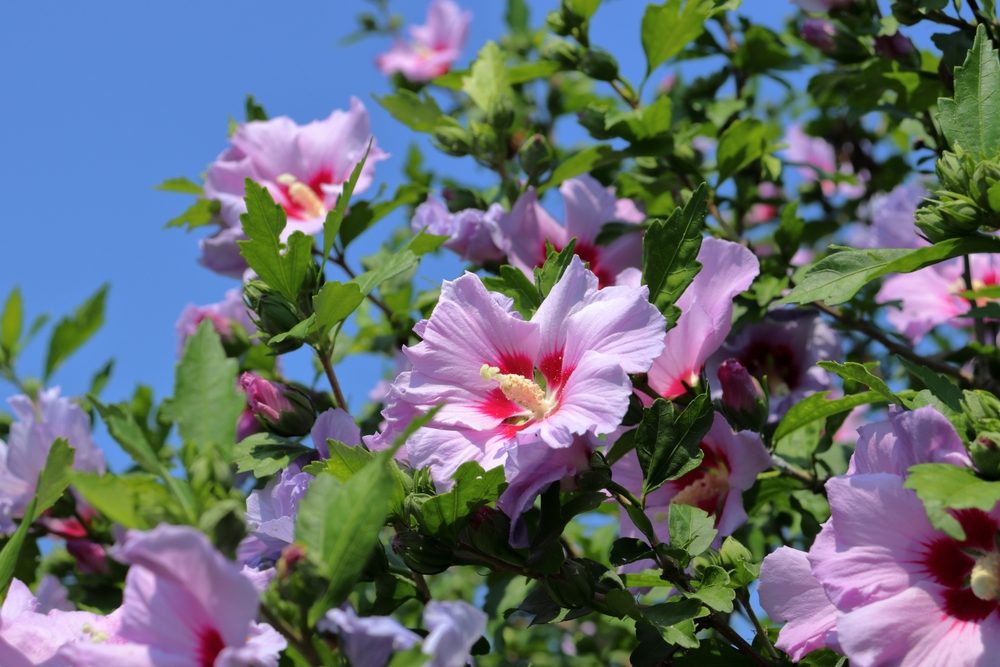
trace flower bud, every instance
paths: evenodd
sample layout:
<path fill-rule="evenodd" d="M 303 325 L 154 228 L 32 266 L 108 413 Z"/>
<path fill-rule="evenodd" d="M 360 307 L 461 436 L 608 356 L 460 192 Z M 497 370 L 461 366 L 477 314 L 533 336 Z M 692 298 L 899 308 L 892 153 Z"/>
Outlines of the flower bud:
<path fill-rule="evenodd" d="M 618 64 L 615 58 L 609 52 L 596 48 L 591 48 L 586 51 L 583 57 L 580 67 L 581 71 L 588 76 L 599 81 L 614 81 L 618 76 Z"/>
<path fill-rule="evenodd" d="M 800 37 L 807 43 L 825 53 L 831 53 L 834 48 L 836 31 L 833 24 L 829 21 L 823 19 L 813 18 L 809 18 L 803 21 L 800 31 Z"/>
<path fill-rule="evenodd" d="M 874 50 L 876 55 L 885 58 L 913 64 L 919 64 L 919 55 L 911 40 L 897 32 L 891 35 L 881 35 L 876 37 L 874 43 Z"/>
<path fill-rule="evenodd" d="M 551 11 L 546 18 L 546 22 L 549 29 L 555 34 L 564 36 L 570 34 L 572 26 L 567 24 L 567 22 L 563 14 L 558 11 Z"/>
<path fill-rule="evenodd" d="M 747 429 L 757 431 L 766 423 L 768 416 L 768 399 L 757 379 L 750 375 L 746 368 L 735 359 L 731 358 L 724 361 L 720 366 L 717 373 L 722 389 L 722 409 L 732 425 L 738 429 Z"/>
<path fill-rule="evenodd" d="M 439 125 L 434 131 L 433 134 L 435 140 L 442 151 L 449 155 L 457 157 L 461 157 L 469 154 L 471 150 L 471 138 L 468 131 L 457 124 L 448 124 Z"/>
<path fill-rule="evenodd" d="M 250 372 L 245 372 L 240 379 L 240 386 L 246 394 L 249 408 L 268 431 L 278 435 L 290 437 L 306 435 L 312 427 L 316 418 L 315 407 L 307 394 L 294 387 L 266 380 Z"/>
<path fill-rule="evenodd" d="M 518 153 L 519 162 L 531 181 L 536 181 L 553 166 L 555 155 L 551 146 L 544 136 L 536 134 L 523 143 Z"/>
<path fill-rule="evenodd" d="M 946 151 L 937 162 L 936 169 L 939 181 L 944 189 L 955 192 L 962 192 L 967 189 L 969 180 L 969 173 L 966 168 L 967 162 L 963 155 L 948 151 Z"/>
<path fill-rule="evenodd" d="M 546 60 L 553 61 L 559 64 L 562 68 L 572 70 L 578 68 L 583 56 L 583 50 L 580 46 L 564 40 L 553 40 L 545 44 L 541 49 L 541 57 Z"/>
<path fill-rule="evenodd" d="M 78 569 L 84 574 L 106 574 L 110 571 L 106 550 L 102 545 L 87 539 L 72 539 L 66 541 L 66 551 L 76 559 Z"/>
<path fill-rule="evenodd" d="M 971 184 L 972 195 L 979 203 L 982 208 L 996 212 L 1000 212 L 990 205 L 989 194 L 990 189 L 998 182 L 1000 182 L 1000 164 L 993 161 L 985 161 L 978 164 L 973 173 Z"/>
<path fill-rule="evenodd" d="M 264 430 L 254 413 L 248 406 L 243 411 L 237 421 L 236 436 L 238 442 L 252 435 L 263 431 Z"/>

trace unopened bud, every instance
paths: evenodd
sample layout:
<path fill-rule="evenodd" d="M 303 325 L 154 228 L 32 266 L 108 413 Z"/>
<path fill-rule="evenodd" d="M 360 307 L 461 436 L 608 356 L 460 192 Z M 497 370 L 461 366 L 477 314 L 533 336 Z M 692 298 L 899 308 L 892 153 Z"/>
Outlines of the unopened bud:
<path fill-rule="evenodd" d="M 609 52 L 596 48 L 590 48 L 584 55 L 580 67 L 581 71 L 588 76 L 599 81 L 614 81 L 618 76 L 618 64 L 616 60 Z"/>
<path fill-rule="evenodd" d="M 311 430 L 316 418 L 315 407 L 307 394 L 294 387 L 266 380 L 252 373 L 246 372 L 240 377 L 240 384 L 247 397 L 248 407 L 267 430 L 278 435 L 291 437 L 305 435 Z"/>
<path fill-rule="evenodd" d="M 424 536 L 414 531 L 408 530 L 402 530 L 397 532 L 392 541 L 392 550 L 401 557 L 410 569 L 421 574 L 436 574 L 444 571 L 453 563 L 452 550 L 436 539 Z"/>
<path fill-rule="evenodd" d="M 831 22 L 824 19 L 813 18 L 809 18 L 803 21 L 800 31 L 801 38 L 807 43 L 825 53 L 830 53 L 834 50 L 836 30 L 834 26 Z"/>
<path fill-rule="evenodd" d="M 447 123 L 439 126 L 434 130 L 433 136 L 440 149 L 450 156 L 461 157 L 469 154 L 471 150 L 471 138 L 468 131 L 459 125 Z"/>
<path fill-rule="evenodd" d="M 554 165 L 555 155 L 552 147 L 545 137 L 539 134 L 535 134 L 523 143 L 518 153 L 519 162 L 531 181 L 536 181 Z"/>
<path fill-rule="evenodd" d="M 875 54 L 880 57 L 903 62 L 908 62 L 912 64 L 919 64 L 919 54 L 916 49 L 911 40 L 897 32 L 891 35 L 880 35 L 875 38 L 874 47 Z"/>
<path fill-rule="evenodd" d="M 750 375 L 746 368 L 735 359 L 731 358 L 724 361 L 720 366 L 717 373 L 722 389 L 722 408 L 732 425 L 738 429 L 760 430 L 767 421 L 768 413 L 768 399 L 757 379 Z"/>
<path fill-rule="evenodd" d="M 583 50 L 580 46 L 564 40 L 553 40 L 542 46 L 541 53 L 541 57 L 546 60 L 553 61 L 559 64 L 563 69 L 576 69 L 579 65 L 583 57 Z"/>

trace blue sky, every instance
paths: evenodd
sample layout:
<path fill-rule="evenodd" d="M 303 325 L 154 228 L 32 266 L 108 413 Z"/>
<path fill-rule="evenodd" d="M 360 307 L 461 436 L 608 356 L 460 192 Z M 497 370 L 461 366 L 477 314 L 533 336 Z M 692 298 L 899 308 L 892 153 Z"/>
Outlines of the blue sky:
<path fill-rule="evenodd" d="M 105 328 L 57 372 L 54 382 L 72 395 L 86 390 L 92 372 L 113 356 L 117 366 L 104 396 L 110 400 L 125 400 L 138 381 L 152 385 L 159 399 L 171 393 L 176 352 L 175 321 L 185 304 L 215 302 L 237 282 L 210 273 L 196 264 L 198 235 L 161 227 L 188 204 L 186 197 L 155 191 L 154 185 L 172 176 L 197 177 L 225 145 L 228 118 L 242 119 L 244 97 L 251 92 L 273 115 L 286 114 L 301 122 L 324 117 L 356 95 L 367 104 L 378 143 L 395 157 L 378 165 L 377 184 L 398 185 L 404 155 L 415 135 L 384 113 L 370 97 L 389 91 L 389 84 L 373 65 L 375 55 L 389 46 L 388 39 L 370 39 L 345 47 L 337 42 L 355 28 L 355 15 L 368 6 L 361 0 L 229 3 L 180 0 L 169 3 L 108 1 L 97 4 L 43 1 L 0 4 L 0 58 L 4 96 L 0 111 L 0 183 L 3 190 L 4 253 L 0 273 L 0 296 L 20 284 L 29 317 L 45 311 L 57 316 L 70 311 L 103 283 L 111 283 Z M 626 76 L 638 83 L 645 68 L 638 32 L 644 1 L 606 0 L 596 18 L 591 41 L 615 53 Z M 505 3 L 498 0 L 463 0 L 475 16 L 462 64 L 471 60 L 479 46 L 500 34 Z M 386 366 L 368 359 L 347 360 L 340 371 L 347 394 L 357 406 Z M 785 0 L 746 0 L 741 12 L 774 27 L 795 9 Z M 460 263 L 446 258 L 423 267 L 420 281 L 426 286 L 458 272 Z M 29 348 L 18 367 L 23 375 L 39 375 L 45 346 L 44 336 Z M 472 162 L 428 154 L 432 168 L 467 175 Z M 387 229 L 404 222 L 398 214 L 362 239 L 359 251 L 371 252 Z M 398 0 L 392 4 L 412 21 L 423 20 L 424 0 Z M 558 0 L 529 0 L 537 26 Z M 292 375 L 308 381 L 309 365 L 302 358 L 285 365 Z M 0 384 L 0 394 L 12 393 L 11 387 Z"/>

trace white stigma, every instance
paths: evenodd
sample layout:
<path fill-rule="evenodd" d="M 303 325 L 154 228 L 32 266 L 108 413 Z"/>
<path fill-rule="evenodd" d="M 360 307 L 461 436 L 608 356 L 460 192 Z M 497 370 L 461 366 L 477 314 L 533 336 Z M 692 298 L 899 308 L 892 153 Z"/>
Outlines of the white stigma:
<path fill-rule="evenodd" d="M 301 208 L 311 217 L 323 217 L 328 212 L 323 202 L 312 188 L 298 180 L 294 175 L 287 173 L 283 173 L 276 178 L 277 182 L 282 185 L 288 187 L 288 195 L 292 202 Z"/>
<path fill-rule="evenodd" d="M 1000 552 L 991 552 L 980 557 L 976 560 L 970 576 L 970 587 L 974 595 L 981 600 L 996 601 L 1000 596 Z"/>
<path fill-rule="evenodd" d="M 496 381 L 505 397 L 530 412 L 537 420 L 542 418 L 553 408 L 553 400 L 547 397 L 545 391 L 533 381 L 519 374 L 506 374 L 501 372 L 499 368 L 483 363 L 480 372 L 483 379 L 489 381 Z"/>

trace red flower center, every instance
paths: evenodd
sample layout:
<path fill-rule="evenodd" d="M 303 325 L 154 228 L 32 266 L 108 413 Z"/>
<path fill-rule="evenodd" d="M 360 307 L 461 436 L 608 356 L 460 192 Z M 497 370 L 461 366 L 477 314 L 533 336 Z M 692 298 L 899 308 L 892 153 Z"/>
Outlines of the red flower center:
<path fill-rule="evenodd" d="M 225 643 L 219 632 L 213 626 L 202 630 L 199 636 L 199 645 L 197 655 L 198 663 L 199 667 L 213 667 L 216 659 L 225 648 Z"/>
<path fill-rule="evenodd" d="M 992 567 L 997 553 L 996 538 L 998 527 L 994 519 L 980 510 L 963 510 L 954 513 L 966 535 L 965 540 L 959 540 L 943 534 L 924 546 L 922 565 L 927 573 L 944 588 L 943 600 L 946 613 L 961 621 L 981 621 L 1000 609 L 1000 604 L 995 595 L 990 599 L 984 599 L 982 582 L 974 591 L 973 577 L 992 576 L 996 580 L 1000 573 L 982 571 L 985 566 Z"/>
<path fill-rule="evenodd" d="M 701 447 L 704 457 L 700 466 L 671 483 L 680 489 L 671 502 L 695 506 L 711 515 L 715 515 L 717 525 L 729 493 L 729 466 L 724 454 L 702 442 Z"/>
<path fill-rule="evenodd" d="M 329 168 L 323 168 L 317 172 L 307 181 L 303 181 L 291 174 L 281 174 L 276 180 L 283 197 L 280 203 L 284 209 L 289 219 L 298 220 L 307 220 L 326 215 L 325 194 L 321 186 L 333 183 L 333 174 Z"/>

